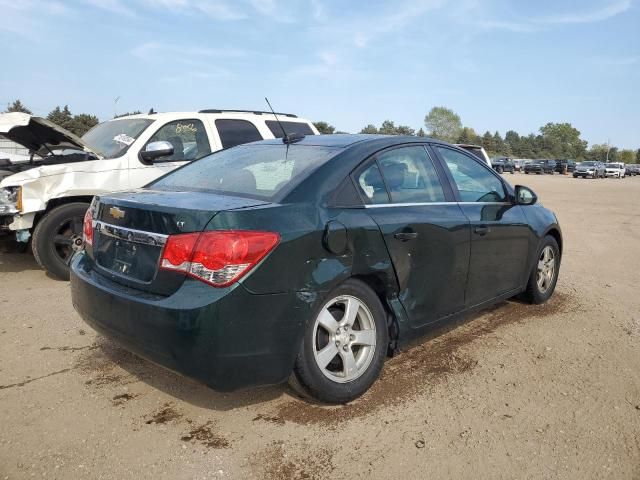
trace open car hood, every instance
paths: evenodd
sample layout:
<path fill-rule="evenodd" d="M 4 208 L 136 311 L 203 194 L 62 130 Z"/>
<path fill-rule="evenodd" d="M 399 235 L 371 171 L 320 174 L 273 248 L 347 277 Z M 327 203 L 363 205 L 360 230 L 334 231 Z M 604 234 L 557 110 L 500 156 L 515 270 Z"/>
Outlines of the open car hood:
<path fill-rule="evenodd" d="M 18 112 L 0 114 L 0 135 L 28 149 L 41 157 L 45 157 L 55 150 L 72 149 L 90 153 L 95 153 L 79 137 L 46 119 Z"/>

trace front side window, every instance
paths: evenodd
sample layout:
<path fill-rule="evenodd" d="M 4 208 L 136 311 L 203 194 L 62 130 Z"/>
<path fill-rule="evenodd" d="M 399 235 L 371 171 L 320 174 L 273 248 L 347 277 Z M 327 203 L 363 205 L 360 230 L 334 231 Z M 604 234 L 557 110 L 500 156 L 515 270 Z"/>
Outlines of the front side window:
<path fill-rule="evenodd" d="M 489 169 L 470 157 L 457 151 L 445 147 L 434 146 L 443 158 L 453 178 L 463 202 L 504 202 L 506 198 L 504 187 L 501 181 Z"/>
<path fill-rule="evenodd" d="M 386 151 L 376 158 L 390 196 L 392 203 L 407 203 L 440 202 L 445 201 L 445 195 L 434 166 L 424 147 L 420 146 L 410 146 Z"/>
<path fill-rule="evenodd" d="M 174 153 L 170 156 L 162 157 L 162 161 L 189 161 L 201 158 L 211 153 L 208 137 L 203 124 L 200 120 L 194 119 L 188 119 L 170 122 L 161 127 L 150 139 L 146 144 L 159 141 L 167 141 L 173 145 Z"/>
<path fill-rule="evenodd" d="M 217 119 L 215 124 L 219 134 L 223 149 L 230 148 L 239 145 L 256 141 L 263 139 L 255 125 L 249 121 L 233 119 Z"/>

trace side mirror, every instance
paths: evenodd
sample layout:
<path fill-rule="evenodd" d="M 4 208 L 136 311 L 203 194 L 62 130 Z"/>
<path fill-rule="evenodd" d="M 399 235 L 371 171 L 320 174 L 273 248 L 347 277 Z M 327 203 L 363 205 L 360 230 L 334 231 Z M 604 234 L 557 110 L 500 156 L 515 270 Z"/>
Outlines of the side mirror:
<path fill-rule="evenodd" d="M 537 201 L 537 195 L 529 188 L 518 184 L 515 188 L 515 194 L 516 204 L 521 205 L 534 205 Z"/>
<path fill-rule="evenodd" d="M 155 141 L 157 142 L 152 142 L 146 145 L 145 149 L 139 154 L 142 161 L 146 163 L 151 163 L 155 160 L 161 157 L 169 156 L 174 154 L 174 147 L 170 142 L 166 141 Z"/>

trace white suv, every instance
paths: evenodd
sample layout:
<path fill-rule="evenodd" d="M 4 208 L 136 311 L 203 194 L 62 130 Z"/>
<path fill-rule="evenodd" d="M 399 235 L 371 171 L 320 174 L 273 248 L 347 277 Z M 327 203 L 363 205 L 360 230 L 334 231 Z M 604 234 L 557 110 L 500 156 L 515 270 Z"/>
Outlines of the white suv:
<path fill-rule="evenodd" d="M 609 163 L 605 164 L 605 173 L 606 177 L 611 177 L 620 179 L 625 177 L 626 168 L 624 163 L 617 162 L 613 163 Z"/>
<path fill-rule="evenodd" d="M 15 232 L 18 242 L 27 242 L 32 235 L 32 251 L 40 266 L 58 278 L 69 279 L 68 263 L 73 253 L 82 247 L 82 220 L 93 195 L 141 187 L 187 162 L 201 158 L 215 151 L 258 140 L 280 138 L 286 135 L 316 135 L 318 131 L 311 122 L 290 114 L 277 114 L 277 118 L 269 112 L 255 111 L 203 110 L 197 112 L 176 112 L 140 114 L 117 118 L 99 124 L 80 138 L 45 119 L 21 113 L 0 114 L 0 134 L 31 151 L 31 161 L 0 164 L 0 231 Z"/>

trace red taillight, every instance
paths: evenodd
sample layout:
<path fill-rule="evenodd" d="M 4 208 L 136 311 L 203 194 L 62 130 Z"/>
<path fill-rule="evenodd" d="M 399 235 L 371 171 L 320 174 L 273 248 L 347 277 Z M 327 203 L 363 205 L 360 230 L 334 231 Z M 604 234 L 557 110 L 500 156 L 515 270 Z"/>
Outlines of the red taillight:
<path fill-rule="evenodd" d="M 278 244 L 280 237 L 278 233 L 258 231 L 208 231 L 208 232 L 173 235 L 169 236 L 163 251 L 160 265 L 162 269 L 182 272 L 216 287 L 224 287 L 230 285 L 238 280 L 247 273 L 269 253 Z"/>
<path fill-rule="evenodd" d="M 85 213 L 83 227 L 83 235 L 84 243 L 93 246 L 93 218 L 94 208 L 92 204 Z"/>

